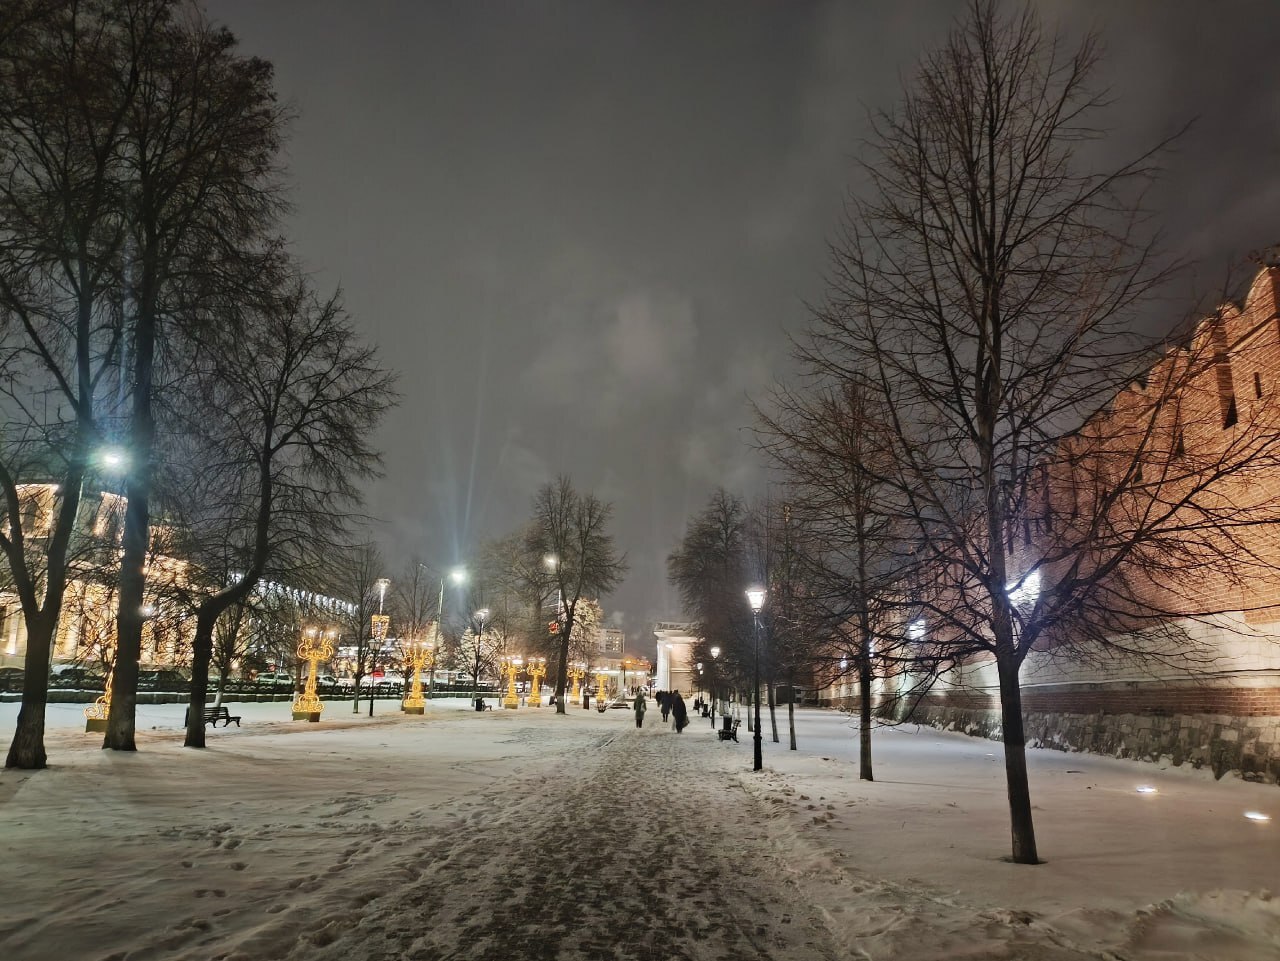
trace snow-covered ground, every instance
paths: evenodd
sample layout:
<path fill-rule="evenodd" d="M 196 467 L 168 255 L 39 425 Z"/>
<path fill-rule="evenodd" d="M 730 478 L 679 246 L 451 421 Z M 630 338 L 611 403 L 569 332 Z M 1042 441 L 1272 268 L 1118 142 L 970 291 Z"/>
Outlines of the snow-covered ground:
<path fill-rule="evenodd" d="M 1005 863 L 1009 845 L 1000 744 L 917 728 L 876 730 L 876 783 L 857 780 L 855 727 L 838 712 L 800 711 L 798 752 L 765 740 L 765 772 L 753 775 L 745 726 L 740 744 L 717 741 L 704 718 L 678 736 L 653 711 L 638 732 L 628 711 L 470 711 L 462 700 L 433 702 L 424 717 L 401 717 L 392 702 L 378 703 L 373 720 L 333 703 L 318 726 L 290 721 L 287 703 L 228 705 L 244 726 L 211 731 L 207 752 L 180 747 L 181 705 L 140 706 L 138 753 L 102 752 L 99 736 L 83 734 L 82 705 L 50 705 L 47 772 L 0 772 L 0 959 L 76 961 L 463 958 L 931 959 L 954 958 L 1272 961 L 1280 957 L 1280 902 L 1271 899 L 1280 851 L 1280 791 L 1275 787 L 1088 755 L 1030 752 L 1041 866 Z M 16 705 L 0 705 L 0 741 L 12 735 Z M 1274 822 L 1248 820 L 1246 810 L 1271 814 Z"/>

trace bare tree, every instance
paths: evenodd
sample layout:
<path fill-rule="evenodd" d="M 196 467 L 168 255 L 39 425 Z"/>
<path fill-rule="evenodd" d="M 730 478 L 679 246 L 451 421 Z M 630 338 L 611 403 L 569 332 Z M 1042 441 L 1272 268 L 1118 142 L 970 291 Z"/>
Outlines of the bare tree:
<path fill-rule="evenodd" d="M 25 768 L 45 767 L 44 720 L 52 642 L 65 597 L 67 565 L 83 484 L 94 477 L 94 452 L 101 442 L 99 398 L 105 378 L 113 378 L 121 337 L 119 284 L 124 231 L 115 165 L 125 131 L 124 101 L 135 92 L 136 76 L 116 77 L 111 70 L 121 47 L 121 27 L 109 4 L 88 2 L 66 9 L 36 0 L 17 0 L 0 10 L 0 369 L 6 421 L 0 456 L 0 489 L 6 522 L 0 540 L 28 630 L 23 702 L 6 766 Z M 50 524 L 34 542 L 22 529 L 23 485 L 32 481 L 59 481 Z"/>
<path fill-rule="evenodd" d="M 334 581 L 334 594 L 350 599 L 351 607 L 345 619 L 339 645 L 350 650 L 353 657 L 354 688 L 352 714 L 358 714 L 362 679 L 374 673 L 386 639 L 374 638 L 371 628 L 371 618 L 378 613 L 382 600 L 378 583 L 384 579 L 386 567 L 377 546 L 370 541 L 349 547 L 340 554 Z M 369 711 L 372 717 L 374 688 L 371 683 Z"/>
<path fill-rule="evenodd" d="M 846 671 L 850 654 L 859 689 L 860 779 L 873 780 L 871 741 L 873 718 L 872 688 L 877 668 L 898 658 L 904 633 L 884 630 L 895 620 L 889 612 L 897 606 L 903 574 L 901 507 L 893 484 L 892 439 L 884 412 L 875 408 L 876 390 L 853 378 L 841 383 L 802 394 L 779 389 L 768 413 L 758 408 L 763 445 L 786 474 L 791 515 L 784 526 L 786 567 L 797 565 L 803 570 L 803 597 L 784 596 L 796 638 L 818 644 L 806 660 L 821 675 L 832 678 Z"/>
<path fill-rule="evenodd" d="M 556 710 L 558 714 L 566 713 L 565 695 L 569 657 L 579 603 L 585 598 L 598 599 L 618 585 L 627 569 L 625 558 L 617 554 L 612 537 L 606 530 L 613 509 L 592 494 L 582 494 L 575 490 L 569 478 L 563 476 L 539 490 L 534 500 L 533 518 L 525 542 L 529 568 L 542 563 L 549 573 L 549 580 L 558 593 L 563 612 L 555 679 Z"/>
<path fill-rule="evenodd" d="M 134 751 L 137 668 L 142 633 L 145 560 L 150 535 L 154 463 L 157 455 L 155 397 L 157 367 L 175 326 L 226 322 L 227 314 L 207 308 L 207 301 L 221 294 L 215 275 L 226 264 L 238 271 L 243 260 L 273 243 L 267 234 L 281 210 L 277 159 L 285 118 L 274 96 L 270 64 L 237 54 L 235 38 L 180 0 L 126 0 L 119 5 L 124 45 L 109 81 L 113 89 L 126 90 L 123 147 L 118 153 L 117 179 L 125 207 L 129 268 L 122 276 L 128 307 L 125 319 L 129 364 L 130 407 L 128 437 L 131 459 L 126 481 L 127 498 L 117 622 L 119 652 L 104 748 Z"/>
<path fill-rule="evenodd" d="M 202 712 L 207 692 L 214 626 L 223 612 L 250 597 L 262 577 L 269 575 L 304 587 L 316 584 L 316 573 L 306 567 L 338 547 L 361 497 L 361 482 L 377 475 L 381 459 L 368 443 L 381 415 L 392 404 L 391 378 L 377 363 L 375 351 L 359 341 L 335 295 L 320 301 L 304 280 L 294 277 L 280 291 L 270 291 L 236 326 L 235 336 L 218 336 L 225 328 L 211 326 L 195 350 L 208 361 L 195 377 L 177 418 L 184 436 L 201 449 L 185 460 L 183 555 L 200 574 L 188 581 L 188 601 L 197 618 L 186 746 L 204 747 Z"/>
<path fill-rule="evenodd" d="M 686 616 L 690 616 L 698 641 L 693 655 L 705 665 L 710 664 L 714 683 L 723 690 L 728 687 L 741 691 L 749 688 L 748 679 L 752 677 L 754 662 L 753 628 L 744 593 L 755 573 L 750 563 L 749 512 L 740 498 L 722 489 L 716 489 L 702 510 L 690 520 L 680 545 L 667 557 L 668 578 L 680 594 Z M 718 656 L 712 657 L 711 648 L 719 649 Z M 753 723 L 748 714 L 748 726 Z"/>
<path fill-rule="evenodd" d="M 853 380 L 870 385 L 891 426 L 896 493 L 929 588 L 919 595 L 921 647 L 940 666 L 987 656 L 996 668 L 1014 862 L 1038 863 L 1026 762 L 1019 672 L 1030 651 L 1046 644 L 1085 658 L 1109 649 L 1136 656 L 1162 656 L 1173 638 L 1146 593 L 1154 572 L 1218 569 L 1237 579 L 1258 562 L 1237 535 L 1247 522 L 1227 522 L 1214 486 L 1224 475 L 1275 469 L 1274 432 L 1236 431 L 1213 445 L 1213 462 L 1193 469 L 1175 441 L 1178 406 L 1205 392 L 1222 355 L 1205 335 L 1164 357 L 1133 336 L 1135 310 L 1159 280 L 1140 200 L 1153 175 L 1155 150 L 1115 169 L 1082 171 L 1081 145 L 1102 135 L 1091 119 L 1106 101 L 1091 85 L 1098 54 L 1092 35 L 1072 46 L 1045 32 L 1030 9 L 1004 18 L 993 1 L 979 0 L 941 48 L 926 56 L 900 106 L 877 116 L 871 154 L 864 165 L 871 189 L 850 201 L 846 228 L 833 248 L 832 295 L 817 314 L 800 351 L 810 374 L 831 385 Z M 1277 516 L 1269 495 L 1245 486 L 1250 525 Z M 1234 426 L 1235 418 L 1225 406 L 1220 425 Z"/>

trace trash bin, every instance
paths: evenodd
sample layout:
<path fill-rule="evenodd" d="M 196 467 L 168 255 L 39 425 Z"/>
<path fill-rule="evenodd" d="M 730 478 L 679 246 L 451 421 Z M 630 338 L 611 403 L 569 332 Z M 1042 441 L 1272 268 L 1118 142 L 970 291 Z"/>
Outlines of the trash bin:
<path fill-rule="evenodd" d="M 582 705 L 583 709 L 589 709 L 590 705 L 590 695 L 584 694 L 582 701 Z"/>
<path fill-rule="evenodd" d="M 477 697 L 475 700 L 475 710 L 478 712 L 483 712 L 485 709 L 485 703 L 483 697 Z"/>
<path fill-rule="evenodd" d="M 732 732 L 732 718 L 727 714 L 722 717 L 722 729 L 726 732 Z"/>

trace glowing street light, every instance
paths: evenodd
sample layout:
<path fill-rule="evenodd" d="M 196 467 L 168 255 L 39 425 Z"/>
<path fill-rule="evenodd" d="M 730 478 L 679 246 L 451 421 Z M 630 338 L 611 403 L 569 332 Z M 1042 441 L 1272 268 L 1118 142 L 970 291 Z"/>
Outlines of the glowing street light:
<path fill-rule="evenodd" d="M 516 679 L 522 665 L 522 660 L 518 657 L 504 657 L 501 662 L 503 671 L 507 676 L 508 684 L 507 691 L 502 703 L 503 709 L 519 709 L 519 699 L 516 687 Z"/>
<path fill-rule="evenodd" d="M 759 614 L 766 599 L 766 591 L 761 588 L 750 588 L 746 593 L 753 615 L 754 655 L 753 683 L 754 691 L 754 742 L 753 771 L 762 770 L 762 742 L 760 712 L 759 670 L 760 628 Z"/>
<path fill-rule="evenodd" d="M 441 630 L 444 612 L 445 589 L 446 577 L 442 576 L 440 580 L 439 595 L 432 647 L 436 650 L 441 650 Z M 468 574 L 464 567 L 458 566 L 449 571 L 448 578 L 454 585 L 460 585 L 466 582 Z M 426 565 L 419 562 L 419 567 L 429 571 Z M 432 682 L 434 685 L 434 663 L 432 669 Z"/>
<path fill-rule="evenodd" d="M 391 583 L 388 578 L 378 578 L 374 584 L 379 593 L 378 613 L 371 615 L 370 640 L 370 676 L 368 710 L 368 716 L 373 718 L 376 686 L 372 675 L 376 673 L 378 655 L 388 635 L 390 617 L 383 613 L 386 593 Z M 355 709 L 358 713 L 358 695 Z"/>
<path fill-rule="evenodd" d="M 329 661 L 334 651 L 334 643 L 330 635 L 335 632 L 320 632 L 312 627 L 304 631 L 304 636 L 297 649 L 298 658 L 308 661 L 308 675 L 304 690 L 296 698 L 292 706 L 292 716 L 294 720 L 304 720 L 315 723 L 319 721 L 323 706 L 317 694 L 317 670 L 319 661 Z"/>
<path fill-rule="evenodd" d="M 541 707 L 541 701 L 540 682 L 547 672 L 545 657 L 532 657 L 528 659 L 527 672 L 531 679 L 531 688 L 527 700 L 527 705 L 531 707 Z"/>
<path fill-rule="evenodd" d="M 716 720 L 717 700 L 714 679 L 714 667 L 713 669 L 713 675 L 711 696 L 712 696 L 711 724 L 714 730 Z M 721 650 L 718 646 L 711 646 L 710 653 L 714 663 L 719 657 Z M 728 724 L 727 707 L 726 710 L 726 725 Z"/>
<path fill-rule="evenodd" d="M 587 670 L 587 664 L 580 662 L 576 662 L 571 664 L 567 672 L 568 677 L 574 682 L 570 696 L 571 703 L 578 701 L 581 695 L 580 680 L 585 677 Z"/>
<path fill-rule="evenodd" d="M 421 672 L 424 667 L 434 668 L 435 648 L 433 644 L 423 642 L 419 639 L 411 639 L 402 646 L 406 667 L 412 668 L 412 685 L 409 693 L 402 703 L 402 712 L 421 715 L 425 713 L 425 699 L 422 688 Z"/>

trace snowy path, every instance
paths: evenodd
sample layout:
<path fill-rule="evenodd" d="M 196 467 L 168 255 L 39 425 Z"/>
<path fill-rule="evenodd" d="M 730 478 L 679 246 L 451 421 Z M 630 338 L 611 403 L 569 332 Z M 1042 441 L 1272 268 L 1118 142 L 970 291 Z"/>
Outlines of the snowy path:
<path fill-rule="evenodd" d="M 455 898 L 416 923 L 405 921 L 397 941 L 407 957 L 595 959 L 830 957 L 829 940 L 779 872 L 761 830 L 745 827 L 755 804 L 705 771 L 704 751 L 690 751 L 694 741 L 659 725 L 641 731 L 583 732 L 579 742 L 565 745 L 568 753 L 487 790 L 455 812 L 460 822 L 438 846 L 420 885 L 424 901 L 434 888 L 474 888 L 479 897 L 466 901 Z M 539 726 L 513 730 L 510 743 L 525 744 L 543 735 Z M 398 907 L 387 904 L 371 921 L 392 924 Z M 578 853 L 568 853 L 567 840 L 578 839 Z M 748 888 L 742 877 L 757 879 Z"/>
<path fill-rule="evenodd" d="M 1107 759 L 1033 752 L 1033 788 L 1048 865 L 1032 868 L 1004 864 L 1003 793 L 989 743 L 931 732 L 883 731 L 876 740 L 881 782 L 858 782 L 851 760 L 855 746 L 846 719 L 829 712 L 804 712 L 799 753 L 766 742 L 766 772 L 750 773 L 750 743 L 719 743 L 703 720 L 678 737 L 653 714 L 639 732 L 626 712 L 471 712 L 435 703 L 426 717 L 353 717 L 336 705 L 318 727 L 282 721 L 279 705 L 244 705 L 245 728 L 211 733 L 209 752 L 184 751 L 176 733 L 181 706 L 159 706 L 147 713 L 137 755 L 102 752 L 65 711 L 51 716 L 50 771 L 0 772 L 0 957 L 7 961 L 203 961 L 391 961 L 395 959 L 696 959 L 702 961 L 979 958 L 1018 961 L 1273 961 L 1280 956 L 1280 907 L 1262 890 L 1275 878 L 1276 832 L 1239 817 L 1241 807 L 1273 802 L 1276 787 L 1233 783 Z M 1134 795 L 1136 778 L 1160 785 L 1159 795 Z"/>

